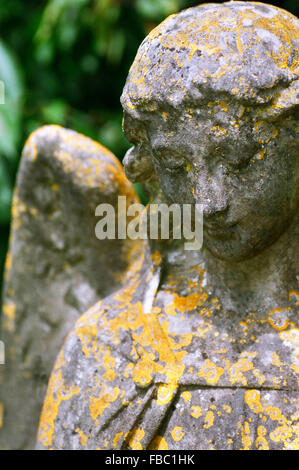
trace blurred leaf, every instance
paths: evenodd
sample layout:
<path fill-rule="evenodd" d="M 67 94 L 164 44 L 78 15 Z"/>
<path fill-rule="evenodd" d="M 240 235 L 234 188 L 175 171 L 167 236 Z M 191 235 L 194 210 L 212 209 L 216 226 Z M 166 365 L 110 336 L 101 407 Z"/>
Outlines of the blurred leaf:
<path fill-rule="evenodd" d="M 43 12 L 39 26 L 35 35 L 35 42 L 43 42 L 48 40 L 51 36 L 53 32 L 53 29 L 57 24 L 62 14 L 70 7 L 74 7 L 81 8 L 90 1 L 88 0 L 49 0 Z"/>
<path fill-rule="evenodd" d="M 21 135 L 21 117 L 22 105 L 23 85 L 18 66 L 12 54 L 2 41 L 0 41 L 0 90 L 4 93 L 1 97 L 0 112 L 0 223 L 7 223 L 10 218 L 10 210 L 13 176 L 10 175 L 9 168 L 14 169 L 13 165 L 9 166 L 9 162 L 17 161 L 18 155 L 18 146 Z"/>
<path fill-rule="evenodd" d="M 23 84 L 18 65 L 12 54 L 0 39 L 0 79 L 2 83 L 1 88 L 4 88 L 4 94 L 5 104 L 0 104 L 0 158 L 4 156 L 9 159 L 16 158 L 17 152 L 17 147 L 20 137 L 21 114 L 22 108 Z"/>
<path fill-rule="evenodd" d="M 98 68 L 99 64 L 99 62 L 96 56 L 89 54 L 87 54 L 82 58 L 81 63 L 81 67 L 84 72 L 91 73 L 95 72 Z"/>
<path fill-rule="evenodd" d="M 139 197 L 141 203 L 145 206 L 147 205 L 149 201 L 149 197 L 146 193 L 142 184 L 140 183 L 134 183 L 133 185 L 136 192 Z"/>
<path fill-rule="evenodd" d="M 26 122 L 25 126 L 26 132 L 26 136 L 28 136 L 33 132 L 44 124 L 43 122 L 38 121 L 31 119 L 30 119 Z"/>
<path fill-rule="evenodd" d="M 67 113 L 68 107 L 67 103 L 61 100 L 54 100 L 47 105 L 42 108 L 42 113 L 45 121 L 52 124 L 57 124 L 61 125 L 65 122 L 65 118 Z"/>
<path fill-rule="evenodd" d="M 35 52 L 35 56 L 38 62 L 45 65 L 49 64 L 53 59 L 55 51 L 53 46 L 51 43 L 43 42 L 42 42 L 37 45 Z"/>
<path fill-rule="evenodd" d="M 130 145 L 123 135 L 122 128 L 122 117 L 119 113 L 116 119 L 116 117 L 112 120 L 107 121 L 100 129 L 97 137 L 100 142 L 109 149 L 120 159 L 124 154 Z"/>
<path fill-rule="evenodd" d="M 159 21 L 169 15 L 178 11 L 180 7 L 180 2 L 177 0 L 136 0 L 136 8 L 139 13 L 147 19 L 151 20 L 155 20 Z"/>
<path fill-rule="evenodd" d="M 111 34 L 110 39 L 108 44 L 107 53 L 107 58 L 110 63 L 116 63 L 120 62 L 123 52 L 125 45 L 125 36 L 123 32 L 124 31 L 116 31 L 112 36 Z"/>
<path fill-rule="evenodd" d="M 12 195 L 12 191 L 11 182 L 3 159 L 0 159 L 0 224 L 7 224 L 10 218 L 11 199 Z"/>
<path fill-rule="evenodd" d="M 85 113 L 72 109 L 68 117 L 68 122 L 64 124 L 66 125 L 66 126 L 75 130 L 78 132 L 83 134 L 94 139 L 96 139 L 97 135 L 97 130 L 91 117 L 86 113 Z"/>

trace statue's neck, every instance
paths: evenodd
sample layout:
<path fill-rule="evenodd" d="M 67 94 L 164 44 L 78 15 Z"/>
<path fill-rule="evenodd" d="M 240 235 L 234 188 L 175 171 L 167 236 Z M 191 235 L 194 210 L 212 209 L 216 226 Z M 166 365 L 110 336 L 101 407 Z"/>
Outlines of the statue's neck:
<path fill-rule="evenodd" d="M 225 310 L 237 310 L 241 309 L 248 312 L 255 311 L 265 312 L 277 307 L 283 307 L 288 305 L 288 299 L 289 291 L 293 289 L 298 289 L 298 280 L 295 276 L 299 273 L 298 268 L 298 243 L 299 227 L 298 220 L 294 220 L 288 230 L 274 243 L 261 253 L 250 259 L 238 262 L 232 262 L 220 260 L 216 258 L 206 250 L 204 252 L 207 285 L 213 290 L 221 302 Z"/>

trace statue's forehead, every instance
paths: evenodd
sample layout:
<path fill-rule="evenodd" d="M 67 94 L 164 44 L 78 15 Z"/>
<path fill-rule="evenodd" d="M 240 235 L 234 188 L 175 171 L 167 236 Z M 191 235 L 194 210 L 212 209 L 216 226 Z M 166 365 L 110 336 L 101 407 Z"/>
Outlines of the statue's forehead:
<path fill-rule="evenodd" d="M 127 127 L 127 135 L 135 143 L 141 143 L 146 141 L 153 151 L 173 151 L 176 153 L 188 153 L 191 155 L 200 149 L 201 153 L 208 152 L 215 147 L 224 150 L 239 152 L 251 146 L 254 142 L 254 134 L 251 124 L 245 121 L 229 118 L 224 121 L 217 119 L 204 119 L 198 120 L 196 116 L 186 112 L 182 120 L 176 118 L 172 119 L 171 113 L 165 113 L 155 114 L 152 120 L 142 121 L 131 119 Z M 143 128 L 144 132 L 140 133 L 140 128 Z"/>
<path fill-rule="evenodd" d="M 169 137 L 175 136 L 182 131 L 185 133 L 196 131 L 197 134 L 209 132 L 211 136 L 215 135 L 234 134 L 239 130 L 251 132 L 253 122 L 259 118 L 254 108 L 247 107 L 239 102 L 223 98 L 217 99 L 215 96 L 212 101 L 208 101 L 196 107 L 187 106 L 180 109 L 174 108 L 162 108 L 146 113 L 136 112 L 132 110 L 124 112 L 124 131 L 129 134 L 133 132 L 140 134 L 141 130 L 145 131 L 143 135 L 163 132 Z"/>
<path fill-rule="evenodd" d="M 276 84 L 283 82 L 289 82 L 299 77 L 299 22 L 293 15 L 278 8 L 250 2 L 233 2 L 220 5 L 210 4 L 189 9 L 177 15 L 172 15 L 151 32 L 142 44 L 132 65 L 122 99 L 124 106 L 133 109 L 142 103 L 154 106 L 154 102 L 167 101 L 177 106 L 185 100 L 186 94 L 200 100 L 203 87 L 214 92 L 227 92 L 234 96 L 243 98 L 258 103 L 267 103 L 272 99 Z"/>

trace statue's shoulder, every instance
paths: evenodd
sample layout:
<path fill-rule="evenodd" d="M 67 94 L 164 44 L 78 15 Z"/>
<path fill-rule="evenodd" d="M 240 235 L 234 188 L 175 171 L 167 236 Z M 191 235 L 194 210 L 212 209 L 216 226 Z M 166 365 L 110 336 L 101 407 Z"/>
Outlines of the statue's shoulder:
<path fill-rule="evenodd" d="M 132 334 L 132 328 L 137 328 L 137 324 L 142 322 L 142 302 L 130 303 L 131 296 L 134 289 L 134 282 L 96 304 L 79 318 L 66 340 L 60 352 L 50 378 L 41 416 L 38 437 L 38 448 L 75 448 L 82 447 L 88 428 L 96 432 L 98 428 L 107 427 L 113 416 L 126 408 L 136 396 L 136 388 L 131 381 L 126 380 L 132 373 L 133 368 L 138 356 L 135 349 Z M 69 421 L 66 427 L 65 418 Z"/>

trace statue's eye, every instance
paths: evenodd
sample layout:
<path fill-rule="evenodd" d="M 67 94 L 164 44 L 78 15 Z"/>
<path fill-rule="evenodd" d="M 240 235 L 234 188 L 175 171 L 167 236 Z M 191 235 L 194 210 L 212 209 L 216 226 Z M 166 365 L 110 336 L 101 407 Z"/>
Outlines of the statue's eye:
<path fill-rule="evenodd" d="M 246 154 L 241 155 L 236 155 L 235 153 L 219 147 L 217 147 L 214 152 L 214 155 L 226 165 L 233 170 L 239 170 L 243 169 L 247 167 L 251 159 L 247 157 Z"/>
<path fill-rule="evenodd" d="M 186 164 L 185 158 L 181 155 L 178 152 L 167 149 L 156 149 L 154 153 L 155 154 L 155 158 L 158 164 L 165 169 L 170 171 L 174 171 L 182 169 Z"/>
<path fill-rule="evenodd" d="M 179 159 L 181 160 L 176 159 L 170 160 L 164 160 L 163 158 L 162 163 L 163 165 L 166 169 L 171 170 L 179 170 L 181 169 L 186 165 L 184 159 Z"/>

